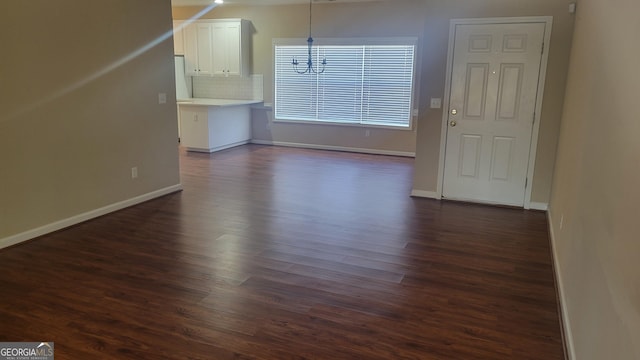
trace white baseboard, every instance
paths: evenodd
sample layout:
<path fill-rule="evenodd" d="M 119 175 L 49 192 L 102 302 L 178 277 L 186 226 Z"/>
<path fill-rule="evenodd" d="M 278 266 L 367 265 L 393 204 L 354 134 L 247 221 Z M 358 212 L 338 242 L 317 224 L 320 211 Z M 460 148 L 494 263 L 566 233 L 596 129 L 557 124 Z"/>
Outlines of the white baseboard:
<path fill-rule="evenodd" d="M 132 206 L 158 197 L 182 190 L 182 185 L 179 184 L 161 189 L 132 198 L 83 213 L 30 230 L 4 238 L 0 239 L 0 249 L 8 247 L 67 227 L 72 226 L 91 219 Z"/>
<path fill-rule="evenodd" d="M 231 148 L 247 144 L 251 142 L 250 140 L 243 140 L 241 141 L 235 142 L 233 143 L 220 146 L 212 148 L 201 148 L 185 147 L 187 151 L 197 152 L 210 153 L 211 153 Z"/>
<path fill-rule="evenodd" d="M 533 210 L 548 211 L 548 204 L 546 203 L 534 202 L 530 202 L 529 207 L 529 209 Z"/>
<path fill-rule="evenodd" d="M 432 191 L 414 190 L 411 191 L 411 196 L 416 197 L 421 197 L 435 199 L 439 200 L 441 199 L 440 195 L 436 192 Z"/>
<path fill-rule="evenodd" d="M 551 209 L 547 210 L 547 215 L 551 245 L 551 251 L 557 288 L 558 296 L 560 304 L 560 310 L 561 329 L 566 358 L 568 360 L 575 360 L 575 350 L 573 342 L 573 338 L 570 324 L 568 316 L 567 302 L 564 293 L 564 285 L 560 271 L 556 249 L 557 249 L 554 231 L 554 227 L 552 222 Z"/>
<path fill-rule="evenodd" d="M 270 145 L 303 148 L 324 150 L 339 151 L 362 153 L 381 155 L 387 155 L 407 157 L 415 157 L 415 152 L 407 152 L 383 150 L 362 148 L 358 148 L 337 146 L 323 145 L 299 143 L 284 142 L 265 140 L 258 140 L 254 139 L 250 142 L 254 144 Z"/>

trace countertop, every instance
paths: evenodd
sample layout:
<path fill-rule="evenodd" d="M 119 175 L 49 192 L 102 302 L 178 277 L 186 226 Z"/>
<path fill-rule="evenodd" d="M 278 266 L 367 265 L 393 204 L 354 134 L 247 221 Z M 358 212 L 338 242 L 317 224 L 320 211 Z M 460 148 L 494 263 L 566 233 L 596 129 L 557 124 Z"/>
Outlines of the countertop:
<path fill-rule="evenodd" d="M 189 99 L 177 99 L 177 104 L 180 105 L 210 106 L 222 107 L 225 106 L 232 106 L 247 105 L 258 104 L 263 102 L 263 100 L 243 100 L 221 99 L 197 98 L 191 98 Z"/>

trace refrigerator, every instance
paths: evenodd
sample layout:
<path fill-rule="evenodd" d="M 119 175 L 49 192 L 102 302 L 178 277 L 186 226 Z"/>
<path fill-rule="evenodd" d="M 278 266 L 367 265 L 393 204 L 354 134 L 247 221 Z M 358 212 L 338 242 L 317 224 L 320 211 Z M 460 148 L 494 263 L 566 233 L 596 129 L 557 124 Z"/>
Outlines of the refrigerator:
<path fill-rule="evenodd" d="M 191 92 L 192 88 L 191 77 L 185 76 L 185 61 L 184 56 L 175 56 L 175 66 L 176 88 L 176 99 L 178 100 L 191 98 Z"/>
<path fill-rule="evenodd" d="M 176 101 L 188 99 L 192 97 L 192 81 L 191 77 L 185 76 L 185 61 L 184 56 L 175 56 L 175 69 L 176 91 Z M 182 138 L 181 137 L 181 123 L 180 119 L 179 104 L 178 106 L 177 112 L 178 114 L 178 139 Z"/>

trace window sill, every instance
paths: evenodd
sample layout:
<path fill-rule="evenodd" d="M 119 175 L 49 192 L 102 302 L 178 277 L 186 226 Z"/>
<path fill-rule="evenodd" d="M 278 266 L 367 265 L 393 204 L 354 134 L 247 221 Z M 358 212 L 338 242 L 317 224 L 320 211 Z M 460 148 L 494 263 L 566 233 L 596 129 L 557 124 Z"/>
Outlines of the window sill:
<path fill-rule="evenodd" d="M 369 124 L 361 124 L 341 122 L 323 121 L 296 120 L 285 119 L 274 119 L 273 122 L 276 123 L 293 124 L 308 125 L 331 126 L 340 126 L 360 128 L 375 128 L 384 130 L 405 131 L 411 131 L 414 129 L 411 125 L 406 127 L 398 126 L 379 125 Z"/>

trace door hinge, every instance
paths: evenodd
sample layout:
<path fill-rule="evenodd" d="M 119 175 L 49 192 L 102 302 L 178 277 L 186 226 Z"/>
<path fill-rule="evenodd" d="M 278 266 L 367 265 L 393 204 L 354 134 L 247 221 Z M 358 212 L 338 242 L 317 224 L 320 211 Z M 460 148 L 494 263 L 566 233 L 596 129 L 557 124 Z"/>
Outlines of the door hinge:
<path fill-rule="evenodd" d="M 542 43 L 541 54 L 544 54 L 544 44 L 545 46 L 544 42 Z"/>
<path fill-rule="evenodd" d="M 535 111 L 534 110 L 532 121 L 532 123 L 535 123 L 536 115 Z"/>
<path fill-rule="evenodd" d="M 528 178 L 525 178 L 525 190 L 528 186 Z"/>

